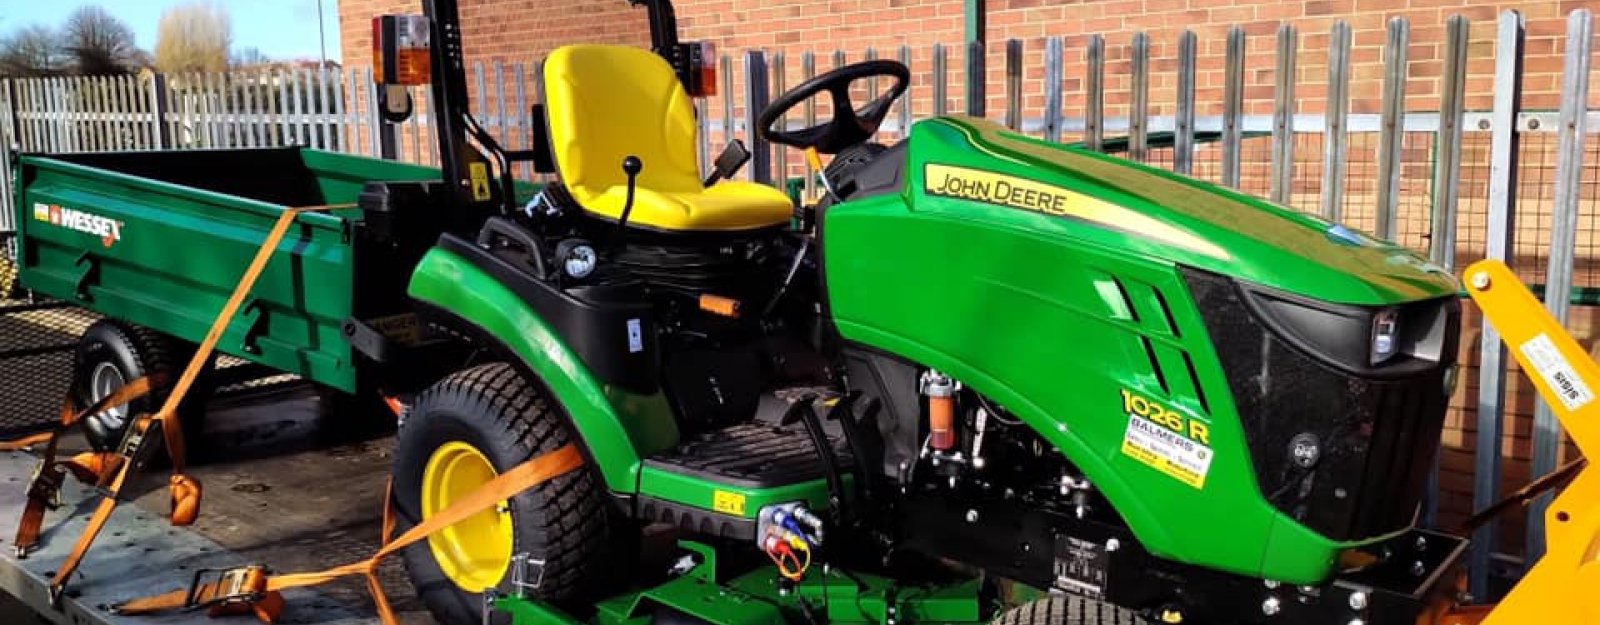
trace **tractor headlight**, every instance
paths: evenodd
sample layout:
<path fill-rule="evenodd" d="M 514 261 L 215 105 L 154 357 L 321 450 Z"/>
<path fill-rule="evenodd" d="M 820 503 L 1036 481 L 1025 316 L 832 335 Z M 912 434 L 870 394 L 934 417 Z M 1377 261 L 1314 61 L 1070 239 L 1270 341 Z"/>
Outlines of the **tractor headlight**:
<path fill-rule="evenodd" d="M 1254 285 L 1244 285 L 1249 304 L 1258 318 L 1283 340 L 1319 359 L 1345 370 L 1366 375 L 1380 375 L 1384 371 L 1416 361 L 1436 362 L 1441 358 L 1449 307 L 1448 298 L 1436 299 L 1383 307 L 1337 304 L 1315 300 Z"/>
<path fill-rule="evenodd" d="M 1376 365 L 1391 359 L 1397 352 L 1399 339 L 1398 332 L 1399 324 L 1397 311 L 1391 309 L 1377 312 L 1373 317 L 1370 353 L 1370 364 Z"/>

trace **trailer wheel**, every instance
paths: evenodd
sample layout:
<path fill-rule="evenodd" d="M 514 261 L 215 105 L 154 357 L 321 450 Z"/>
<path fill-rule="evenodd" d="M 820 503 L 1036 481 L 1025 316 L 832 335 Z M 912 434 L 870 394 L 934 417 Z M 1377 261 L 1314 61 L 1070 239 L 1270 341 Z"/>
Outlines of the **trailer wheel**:
<path fill-rule="evenodd" d="M 1125 608 L 1083 597 L 1068 595 L 1052 595 L 1013 608 L 1001 614 L 993 621 L 991 625 L 1148 625 L 1148 621 Z"/>
<path fill-rule="evenodd" d="M 150 329 L 109 319 L 103 319 L 94 323 L 81 335 L 74 356 L 72 393 L 80 409 L 88 406 L 134 379 L 159 373 L 168 376 L 168 385 L 173 384 L 186 366 L 194 348 Z M 132 417 L 158 410 L 167 397 L 166 388 L 154 390 L 146 396 L 86 418 L 84 424 L 86 438 L 94 449 L 102 451 L 117 448 Z M 204 429 L 205 405 L 211 391 L 207 378 L 213 364 L 209 362 L 179 407 L 177 415 L 181 422 L 186 442 L 198 441 Z M 189 445 L 190 454 L 199 446 Z"/>
<path fill-rule="evenodd" d="M 402 551 L 413 587 L 441 625 L 475 625 L 481 622 L 482 593 L 489 589 L 509 590 L 512 555 L 525 553 L 544 562 L 542 582 L 532 595 L 554 603 L 583 598 L 606 566 L 604 541 L 608 526 L 602 488 L 591 467 L 584 466 L 513 497 L 499 508 L 486 510 Z M 450 374 L 420 395 L 399 432 L 393 469 L 397 532 L 402 532 L 498 475 L 539 454 L 557 450 L 574 439 L 558 406 L 509 365 L 494 362 Z M 495 614 L 496 623 L 508 622 L 505 614 Z"/>

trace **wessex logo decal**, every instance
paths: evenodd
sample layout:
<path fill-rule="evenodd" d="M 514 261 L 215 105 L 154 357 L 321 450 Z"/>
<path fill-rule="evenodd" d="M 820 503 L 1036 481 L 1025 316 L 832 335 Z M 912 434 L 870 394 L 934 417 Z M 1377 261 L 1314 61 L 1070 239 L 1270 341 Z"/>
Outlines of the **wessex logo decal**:
<path fill-rule="evenodd" d="M 108 248 L 121 240 L 121 232 L 122 222 L 84 211 L 53 204 L 35 203 L 33 207 L 34 218 L 38 221 L 99 237 L 103 245 Z"/>

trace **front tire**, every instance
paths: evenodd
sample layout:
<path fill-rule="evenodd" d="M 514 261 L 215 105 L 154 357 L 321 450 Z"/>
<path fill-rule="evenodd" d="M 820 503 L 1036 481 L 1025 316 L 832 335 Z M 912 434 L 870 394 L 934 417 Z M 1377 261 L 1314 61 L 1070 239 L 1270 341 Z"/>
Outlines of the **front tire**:
<path fill-rule="evenodd" d="M 93 324 L 81 335 L 74 356 L 72 394 L 81 410 L 137 378 L 155 375 L 164 376 L 164 385 L 142 397 L 86 418 L 84 422 L 85 437 L 97 452 L 117 449 L 130 422 L 139 415 L 158 411 L 165 401 L 169 391 L 188 364 L 186 355 L 192 355 L 192 348 L 185 348 L 179 341 L 150 329 L 109 319 L 103 319 Z M 210 392 L 207 375 L 212 366 L 208 363 L 179 407 L 177 416 L 181 422 L 187 448 L 192 454 L 201 447 L 197 443 L 204 430 L 205 405 Z"/>
<path fill-rule="evenodd" d="M 481 620 L 482 593 L 488 588 L 509 591 L 511 556 L 523 553 L 545 562 L 542 583 L 532 596 L 556 603 L 585 599 L 607 564 L 603 555 L 607 524 L 602 485 L 587 464 L 515 496 L 502 508 L 486 510 L 403 550 L 403 559 L 415 590 L 441 625 L 477 625 Z M 398 532 L 403 532 L 498 475 L 538 455 L 559 449 L 575 440 L 558 405 L 507 364 L 494 363 L 463 370 L 444 378 L 419 396 L 398 435 L 393 473 Z M 494 623 L 509 623 L 508 615 L 496 613 Z"/>
<path fill-rule="evenodd" d="M 993 621 L 991 625 L 1149 625 L 1148 621 L 1127 609 L 1107 603 L 1072 595 L 1052 595 L 1013 608 L 1003 613 Z"/>

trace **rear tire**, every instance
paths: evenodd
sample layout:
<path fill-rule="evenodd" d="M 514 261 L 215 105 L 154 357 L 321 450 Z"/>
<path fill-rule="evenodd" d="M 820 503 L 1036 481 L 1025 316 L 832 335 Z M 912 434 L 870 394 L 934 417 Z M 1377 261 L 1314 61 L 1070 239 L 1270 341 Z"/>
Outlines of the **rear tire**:
<path fill-rule="evenodd" d="M 103 319 L 91 325 L 80 338 L 74 356 L 73 396 L 79 408 L 83 409 L 134 379 L 158 374 L 164 377 L 164 384 L 145 396 L 85 419 L 84 430 L 89 443 L 97 452 L 117 449 L 130 421 L 139 415 L 158 411 L 192 356 L 194 348 L 156 331 L 110 319 Z M 208 375 L 212 368 L 213 358 L 203 369 L 178 409 L 177 416 L 181 423 L 189 455 L 196 455 L 205 425 L 205 404 L 211 392 Z"/>
<path fill-rule="evenodd" d="M 586 599 L 608 564 L 605 545 L 608 525 L 603 487 L 593 469 L 586 465 L 512 497 L 506 511 L 488 510 L 455 526 L 463 531 L 453 536 L 442 531 L 402 551 L 410 580 L 423 602 L 441 625 L 478 625 L 481 621 L 482 592 L 488 587 L 508 591 L 511 577 L 506 558 L 523 552 L 546 562 L 542 585 L 532 596 L 558 604 Z M 502 473 L 539 454 L 554 451 L 575 440 L 558 405 L 508 365 L 496 362 L 453 373 L 420 394 L 399 432 L 393 471 L 397 533 L 419 524 L 428 505 L 435 513 L 472 484 L 484 482 L 482 461 L 486 459 L 494 474 Z M 509 544 L 497 538 L 508 522 L 511 528 Z M 493 623 L 509 623 L 508 615 L 495 613 Z"/>
<path fill-rule="evenodd" d="M 991 625 L 1149 625 L 1148 621 L 1127 609 L 1107 603 L 1072 595 L 1052 595 L 1013 608 L 1001 614 L 993 621 Z"/>

